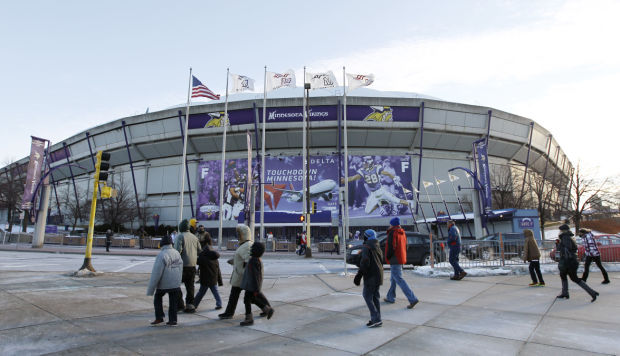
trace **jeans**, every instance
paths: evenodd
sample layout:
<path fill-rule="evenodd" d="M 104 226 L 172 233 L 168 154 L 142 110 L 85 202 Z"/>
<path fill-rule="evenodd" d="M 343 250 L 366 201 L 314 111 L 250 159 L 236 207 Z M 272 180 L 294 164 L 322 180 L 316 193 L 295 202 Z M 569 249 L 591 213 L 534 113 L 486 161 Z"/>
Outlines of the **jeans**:
<path fill-rule="evenodd" d="M 370 312 L 371 319 L 370 321 L 374 323 L 375 322 L 381 321 L 380 306 L 380 301 L 379 303 L 380 297 L 379 291 L 380 285 L 375 286 L 371 286 L 364 284 L 362 295 L 367 305 Z"/>
<path fill-rule="evenodd" d="M 604 281 L 609 281 L 609 278 L 607 272 L 602 265 L 600 256 L 586 256 L 584 267 L 584 271 L 582 276 L 582 280 L 586 281 L 588 277 L 589 273 L 589 269 L 592 262 L 593 261 L 594 261 L 600 270 L 603 275 L 604 279 Z"/>
<path fill-rule="evenodd" d="M 388 301 L 393 302 L 395 301 L 396 291 L 396 286 L 398 285 L 410 303 L 418 301 L 413 292 L 410 288 L 405 280 L 403 279 L 402 274 L 403 269 L 402 265 L 394 264 L 390 266 L 391 275 L 390 278 L 390 287 L 387 293 L 386 298 Z"/>
<path fill-rule="evenodd" d="M 186 290 L 186 294 L 185 303 L 193 305 L 194 301 L 194 295 L 195 289 L 194 284 L 195 282 L 196 268 L 193 266 L 189 267 L 183 267 L 182 278 L 182 282 L 184 283 Z M 182 291 L 179 296 L 179 305 L 183 305 Z"/>
<path fill-rule="evenodd" d="M 173 289 L 157 289 L 154 295 L 155 319 L 160 320 L 164 320 L 165 316 L 163 309 L 162 298 L 167 292 L 169 297 L 169 308 L 168 312 L 169 316 L 169 322 L 177 323 L 177 302 L 180 297 L 181 293 L 181 288 L 175 288 Z"/>
<path fill-rule="evenodd" d="M 529 270 L 533 283 L 538 283 L 543 284 L 545 283 L 543 279 L 542 274 L 540 269 L 540 265 L 538 260 L 532 260 L 529 265 Z"/>
<path fill-rule="evenodd" d="M 455 276 L 455 277 L 465 271 L 459 266 L 458 260 L 459 262 L 460 247 L 450 247 L 449 254 L 449 262 L 452 266 L 454 270 Z"/>
<path fill-rule="evenodd" d="M 204 285 L 201 284 L 199 290 L 194 299 L 194 306 L 197 308 L 208 289 L 210 289 L 213 295 L 216 302 L 216 307 L 221 307 L 222 303 L 221 298 L 218 291 L 217 285 L 210 286 Z"/>

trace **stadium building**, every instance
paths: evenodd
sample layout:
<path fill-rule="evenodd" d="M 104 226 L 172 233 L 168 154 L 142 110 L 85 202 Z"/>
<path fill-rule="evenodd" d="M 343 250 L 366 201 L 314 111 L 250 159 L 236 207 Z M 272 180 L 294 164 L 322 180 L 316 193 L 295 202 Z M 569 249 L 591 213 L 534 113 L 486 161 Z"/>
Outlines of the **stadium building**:
<path fill-rule="evenodd" d="M 541 197 L 536 191 L 540 185 L 552 212 L 559 211 L 568 204 L 569 179 L 572 165 L 550 132 L 532 120 L 493 108 L 455 103 L 408 93 L 383 92 L 362 88 L 348 94 L 346 102 L 349 163 L 349 210 L 351 231 L 371 226 L 386 227 L 393 216 L 400 216 L 404 226 L 418 223 L 421 231 L 428 229 L 420 220 L 434 220 L 435 216 L 455 215 L 476 210 L 472 180 L 462 169 L 450 170 L 459 167 L 475 170 L 473 143 L 481 138 L 487 142 L 490 179 L 494 209 L 513 207 L 536 207 Z M 49 147 L 51 167 L 73 162 L 86 169 L 66 166 L 53 171 L 49 223 L 72 225 L 77 204 L 82 212 L 78 224 L 87 225 L 88 200 L 92 193 L 94 154 L 99 150 L 111 152 L 112 173 L 107 183 L 118 188 L 120 195 L 132 212 L 119 221 L 126 226 L 136 228 L 141 225 L 175 225 L 179 220 L 178 212 L 185 106 L 178 107 L 114 120 L 74 135 Z M 300 88 L 272 91 L 266 101 L 266 119 L 265 208 L 267 227 L 276 237 L 291 236 L 301 230 L 301 223 L 282 216 L 301 213 L 303 93 Z M 309 92 L 310 127 L 309 140 L 311 200 L 315 201 L 322 216 L 313 232 L 314 236 L 333 236 L 341 220 L 339 207 L 344 175 L 344 133 L 343 96 L 336 91 L 323 89 Z M 223 96 L 221 100 L 192 104 L 189 117 L 183 218 L 194 217 L 209 229 L 217 229 L 219 222 L 219 188 L 225 104 Z M 247 132 L 250 137 L 255 165 L 260 152 L 263 109 L 263 94 L 237 94 L 229 96 L 224 201 L 225 235 L 232 235 L 246 198 L 244 183 L 247 177 Z M 20 175 L 23 182 L 28 161 L 26 157 L 4 168 L 0 179 L 7 179 L 10 173 Z"/>

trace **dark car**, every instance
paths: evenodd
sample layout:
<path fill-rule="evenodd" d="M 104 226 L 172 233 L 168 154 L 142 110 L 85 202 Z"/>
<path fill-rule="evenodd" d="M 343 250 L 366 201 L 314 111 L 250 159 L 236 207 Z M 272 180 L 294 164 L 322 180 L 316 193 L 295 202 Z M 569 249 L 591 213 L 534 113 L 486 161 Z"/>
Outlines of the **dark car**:
<path fill-rule="evenodd" d="M 430 240 L 428 235 L 416 232 L 406 232 L 407 240 L 407 259 L 406 264 L 417 265 L 430 265 L 430 248 L 429 244 Z M 346 257 L 347 263 L 359 266 L 361 252 L 362 250 L 362 243 L 358 243 L 347 248 L 347 255 Z M 436 243 L 434 242 L 435 249 L 434 257 L 436 262 L 444 262 L 446 259 L 443 249 L 444 244 L 439 241 Z M 386 232 L 381 232 L 377 234 L 381 250 L 385 253 L 385 247 L 387 235 Z M 385 257 L 383 255 L 383 263 L 386 264 Z"/>
<path fill-rule="evenodd" d="M 473 259 L 492 260 L 500 256 L 501 253 L 500 238 L 499 234 L 494 234 L 485 237 L 479 240 L 462 241 L 462 253 L 469 259 Z M 508 259 L 516 257 L 521 258 L 524 250 L 524 235 L 521 233 L 502 233 L 502 240 L 504 252 L 504 258 Z"/>

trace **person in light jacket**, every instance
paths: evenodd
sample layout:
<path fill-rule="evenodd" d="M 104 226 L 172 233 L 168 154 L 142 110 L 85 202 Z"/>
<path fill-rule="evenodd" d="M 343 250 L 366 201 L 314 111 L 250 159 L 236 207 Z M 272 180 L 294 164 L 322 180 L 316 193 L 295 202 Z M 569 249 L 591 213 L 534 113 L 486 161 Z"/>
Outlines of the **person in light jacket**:
<path fill-rule="evenodd" d="M 199 241 L 197 237 L 189 231 L 189 223 L 187 219 L 184 219 L 179 225 L 179 233 L 174 242 L 174 247 L 181 255 L 183 262 L 183 271 L 182 282 L 184 283 L 186 290 L 185 307 L 181 307 L 183 303 L 182 295 L 179 301 L 179 309 L 183 309 L 187 313 L 191 313 L 195 312 L 194 301 L 196 267 L 198 255 L 202 249 Z"/>
<path fill-rule="evenodd" d="M 164 236 L 161 241 L 161 250 L 155 259 L 146 295 L 150 296 L 154 295 L 155 320 L 150 325 L 155 326 L 160 325 L 164 320 L 165 316 L 162 304 L 162 297 L 167 293 L 169 297 L 169 307 L 168 314 L 169 320 L 167 325 L 172 326 L 177 326 L 177 303 L 180 298 L 181 292 L 180 286 L 181 282 L 183 267 L 183 262 L 180 254 L 172 246 L 172 239 L 168 236 Z"/>
<path fill-rule="evenodd" d="M 246 265 L 250 258 L 251 245 L 253 244 L 251 232 L 248 226 L 244 225 L 238 225 L 236 231 L 239 245 L 235 252 L 233 259 L 229 260 L 228 263 L 233 265 L 233 269 L 230 280 L 231 288 L 230 294 L 225 312 L 217 316 L 221 319 L 231 319 L 234 315 L 241 291 L 241 284 L 245 270 Z"/>
<path fill-rule="evenodd" d="M 545 286 L 545 282 L 544 282 L 540 268 L 540 264 L 539 261 L 541 254 L 536 241 L 535 242 L 533 231 L 529 229 L 524 229 L 523 233 L 525 238 L 523 260 L 529 262 L 529 270 L 531 277 L 532 281 L 529 285 L 530 287 L 539 286 Z"/>

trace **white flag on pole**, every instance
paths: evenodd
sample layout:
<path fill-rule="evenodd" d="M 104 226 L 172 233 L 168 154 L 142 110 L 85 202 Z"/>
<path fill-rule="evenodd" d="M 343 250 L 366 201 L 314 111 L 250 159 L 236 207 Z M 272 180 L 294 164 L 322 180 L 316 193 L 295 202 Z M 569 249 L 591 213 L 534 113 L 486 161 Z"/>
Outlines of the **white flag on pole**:
<path fill-rule="evenodd" d="M 431 182 L 423 181 L 423 184 L 425 188 L 429 188 L 427 187 L 431 186 L 435 185 Z"/>
<path fill-rule="evenodd" d="M 449 178 L 451 182 L 453 182 L 459 179 L 459 177 L 450 173 L 449 174 Z"/>
<path fill-rule="evenodd" d="M 296 79 L 295 74 L 293 70 L 289 70 L 284 73 L 266 72 L 266 90 L 269 91 L 275 90 L 283 87 L 287 87 L 296 88 Z"/>
<path fill-rule="evenodd" d="M 319 73 L 312 73 L 306 72 L 305 77 L 305 82 L 311 84 L 311 89 L 331 88 L 335 88 L 338 84 L 336 78 L 331 70 L 327 72 Z"/>
<path fill-rule="evenodd" d="M 436 184 L 438 185 L 442 183 L 446 182 L 446 180 L 442 180 L 435 178 Z"/>
<path fill-rule="evenodd" d="M 242 92 L 248 90 L 254 91 L 254 80 L 246 76 L 229 73 L 232 80 L 231 86 L 233 92 Z"/>
<path fill-rule="evenodd" d="M 367 86 L 371 85 L 374 81 L 374 74 L 363 75 L 359 74 L 352 74 L 346 73 L 346 76 L 348 80 L 348 90 L 350 91 L 363 86 Z"/>

